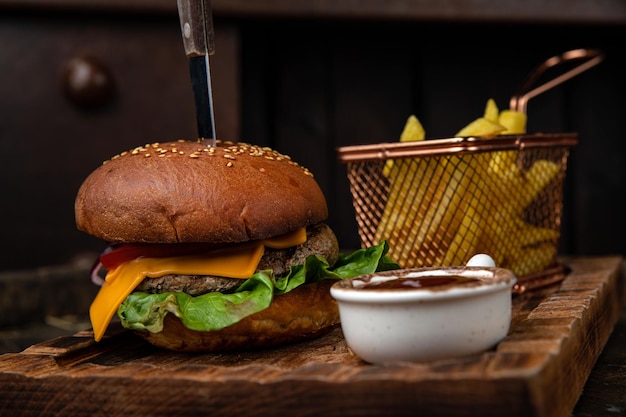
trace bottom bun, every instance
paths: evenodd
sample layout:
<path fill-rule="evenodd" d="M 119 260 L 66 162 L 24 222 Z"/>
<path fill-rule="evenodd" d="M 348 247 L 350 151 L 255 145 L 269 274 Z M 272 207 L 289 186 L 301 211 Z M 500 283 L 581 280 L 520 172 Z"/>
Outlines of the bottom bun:
<path fill-rule="evenodd" d="M 165 317 L 163 330 L 158 333 L 139 331 L 135 332 L 155 346 L 173 351 L 196 352 L 219 352 L 249 350 L 273 347 L 297 342 L 321 336 L 339 324 L 339 315 L 337 303 L 330 294 L 330 286 L 336 281 L 328 279 L 315 283 L 303 285 L 283 295 L 274 297 L 272 304 L 266 309 L 245 318 L 233 325 L 218 331 L 203 332 L 186 328 L 176 316 L 169 314 Z"/>

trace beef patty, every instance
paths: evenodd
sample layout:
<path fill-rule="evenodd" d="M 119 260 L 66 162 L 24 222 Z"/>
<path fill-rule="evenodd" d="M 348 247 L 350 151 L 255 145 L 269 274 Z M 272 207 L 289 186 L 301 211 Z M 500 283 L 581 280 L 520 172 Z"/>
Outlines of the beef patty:
<path fill-rule="evenodd" d="M 309 255 L 320 255 L 326 258 L 331 267 L 338 260 L 339 248 L 337 239 L 331 228 L 323 223 L 307 227 L 307 241 L 297 246 L 285 249 L 276 249 L 266 248 L 256 271 L 267 270 L 273 270 L 275 276 L 279 277 L 287 274 L 291 266 L 302 264 Z M 195 296 L 210 292 L 219 292 L 226 293 L 233 290 L 243 283 L 243 279 L 237 279 L 222 277 L 198 275 L 177 275 L 171 274 L 155 278 L 146 278 L 136 287 L 135 291 L 141 291 L 150 293 L 177 292 L 183 292 Z"/>

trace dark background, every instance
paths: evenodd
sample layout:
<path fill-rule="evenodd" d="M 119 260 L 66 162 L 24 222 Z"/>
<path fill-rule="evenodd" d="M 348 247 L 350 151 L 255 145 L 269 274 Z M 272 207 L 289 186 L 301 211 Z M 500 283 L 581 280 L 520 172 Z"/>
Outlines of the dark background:
<path fill-rule="evenodd" d="M 626 187 L 625 101 L 626 97 L 626 6 L 619 1 L 597 2 L 587 1 L 536 3 L 451 1 L 444 5 L 404 1 L 358 3 L 309 1 L 271 2 L 213 1 L 217 43 L 212 63 L 218 138 L 272 146 L 312 170 L 325 193 L 331 214 L 329 220 L 344 248 L 359 246 L 344 166 L 337 161 L 338 146 L 396 141 L 410 113 L 418 116 L 430 137 L 447 137 L 482 114 L 487 98 L 494 98 L 501 109 L 507 108 L 510 97 L 531 70 L 543 60 L 571 49 L 596 48 L 607 54 L 604 62 L 570 81 L 530 101 L 528 132 L 578 132 L 580 141 L 568 164 L 561 246 L 563 255 L 626 254 L 626 223 L 620 203 Z M 175 1 L 76 2 L 59 0 L 19 2 L 0 0 L 0 184 L 2 189 L 0 269 L 28 269 L 46 265 L 71 263 L 84 254 L 92 258 L 105 244 L 75 230 L 72 203 L 82 180 L 104 160 L 124 150 L 146 143 L 196 137 L 194 107 Z M 114 97 L 89 110 L 64 95 L 63 69 L 74 58 L 88 55 L 99 59 L 108 70 L 114 83 Z"/>

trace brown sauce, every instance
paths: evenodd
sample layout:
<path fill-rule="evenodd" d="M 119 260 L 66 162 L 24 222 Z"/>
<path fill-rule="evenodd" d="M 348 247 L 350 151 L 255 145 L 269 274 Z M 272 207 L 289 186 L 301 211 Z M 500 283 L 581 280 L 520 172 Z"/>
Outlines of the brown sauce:
<path fill-rule="evenodd" d="M 371 282 L 364 286 L 363 289 L 381 290 L 379 289 L 388 290 L 386 289 L 392 290 L 405 289 L 409 290 L 419 288 L 425 288 L 446 286 L 455 285 L 462 285 L 480 281 L 479 279 L 455 275 L 451 275 L 447 276 L 429 276 L 410 278 L 400 278 L 377 283 L 373 283 Z"/>

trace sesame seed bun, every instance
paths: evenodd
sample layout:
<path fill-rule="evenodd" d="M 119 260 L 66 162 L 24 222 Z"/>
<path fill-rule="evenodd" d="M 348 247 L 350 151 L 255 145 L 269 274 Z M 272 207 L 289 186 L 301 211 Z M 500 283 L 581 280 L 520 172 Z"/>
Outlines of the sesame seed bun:
<path fill-rule="evenodd" d="M 145 145 L 113 157 L 89 175 L 79 189 L 75 203 L 75 218 L 78 229 L 109 242 L 120 243 L 178 243 L 183 242 L 236 243 L 273 237 L 326 220 L 328 213 L 325 198 L 311 173 L 286 156 L 267 148 L 239 143 L 219 143 L 215 148 L 196 141 L 178 141 Z"/>
<path fill-rule="evenodd" d="M 188 243 L 233 244 L 276 237 L 304 227 L 307 233 L 307 241 L 291 248 L 266 248 L 256 270 L 271 270 L 276 278 L 287 275 L 293 266 L 301 265 L 311 255 L 322 257 L 332 266 L 338 259 L 338 243 L 335 235 L 324 222 L 328 215 L 324 195 L 310 172 L 286 156 L 267 148 L 241 143 L 218 142 L 216 147 L 195 141 L 176 141 L 142 146 L 113 157 L 90 174 L 79 189 L 75 203 L 75 218 L 78 229 L 110 243 L 138 243 L 169 244 Z M 274 295 L 269 307 L 245 317 L 236 323 L 215 331 L 198 331 L 189 329 L 173 314 L 165 314 L 162 331 L 154 332 L 135 330 L 138 334 L 157 347 L 179 351 L 212 352 L 273 347 L 321 335 L 339 324 L 338 307 L 329 290 L 332 279 L 304 283 L 287 292 Z M 244 282 L 241 278 L 180 275 L 174 271 L 164 276 L 143 279 L 155 281 L 138 283 L 132 290 L 144 293 L 184 292 L 194 297 L 213 292 L 228 294 Z"/>

